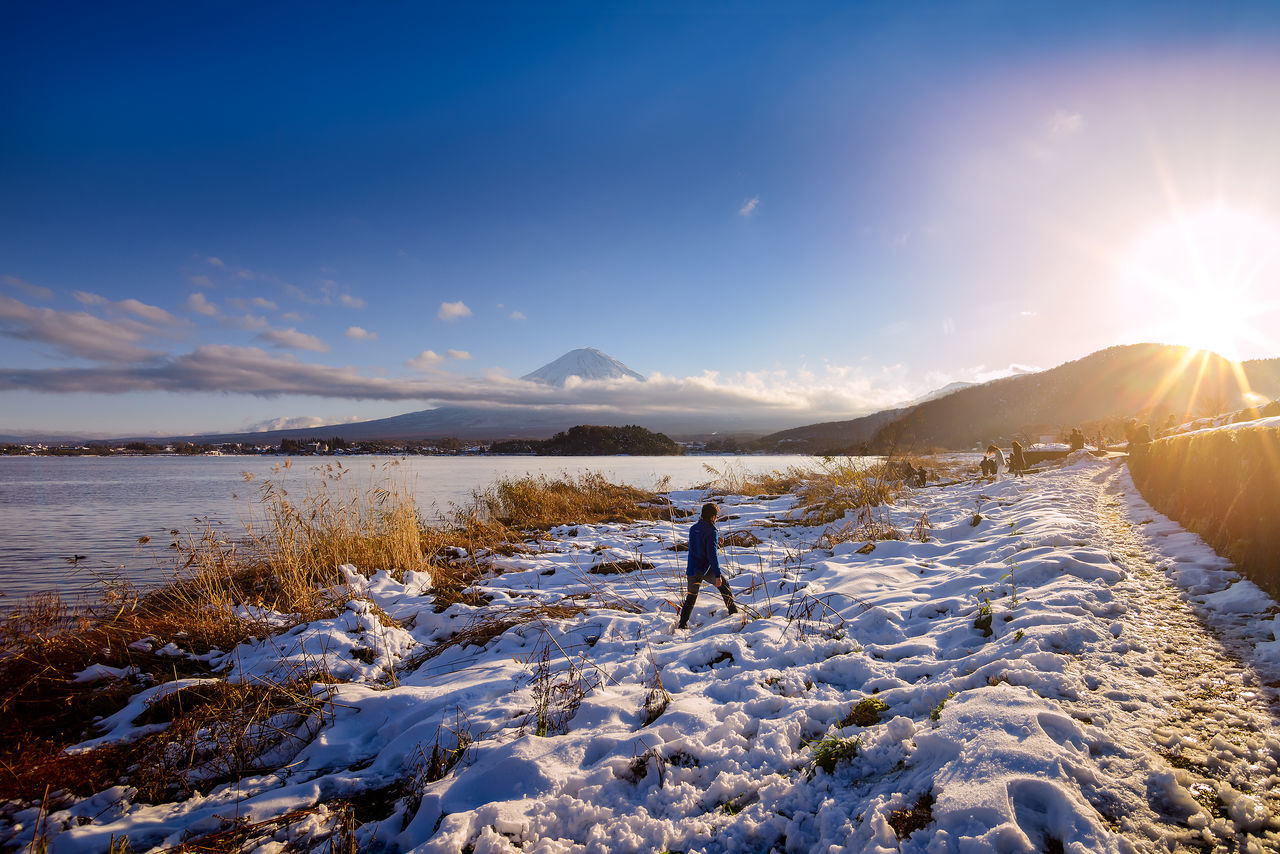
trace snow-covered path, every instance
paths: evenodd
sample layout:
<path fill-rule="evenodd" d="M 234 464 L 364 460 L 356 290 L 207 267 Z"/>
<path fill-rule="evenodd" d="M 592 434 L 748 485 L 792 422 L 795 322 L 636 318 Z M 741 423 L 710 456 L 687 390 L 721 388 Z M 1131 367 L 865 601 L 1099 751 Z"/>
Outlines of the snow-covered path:
<path fill-rule="evenodd" d="M 1126 470 L 1106 471 L 1095 506 L 1101 534 L 1129 575 L 1116 589 L 1130 604 L 1117 647 L 1128 660 L 1126 669 L 1114 662 L 1116 678 L 1107 680 L 1118 710 L 1116 731 L 1129 736 L 1121 741 L 1135 767 L 1131 774 L 1116 776 L 1136 786 L 1144 780 L 1166 784 L 1171 773 L 1177 786 L 1159 789 L 1152 814 L 1140 820 L 1128 815 L 1117 822 L 1123 832 L 1149 835 L 1196 850 L 1243 851 L 1259 844 L 1276 851 L 1277 835 L 1263 832 L 1261 840 L 1249 837 L 1275 825 L 1267 817 L 1280 816 L 1280 793 L 1277 789 L 1276 763 L 1280 756 L 1276 672 L 1279 668 L 1267 628 L 1241 616 L 1258 612 L 1260 592 L 1246 581 L 1220 588 L 1229 579 L 1203 569 L 1218 563 L 1204 545 L 1136 500 Z M 1177 587 L 1170 574 L 1187 586 Z"/>
<path fill-rule="evenodd" d="M 867 543 L 864 530 L 799 526 L 794 497 L 724 497 L 729 528 L 756 536 L 724 550 L 733 586 L 755 619 L 727 619 L 717 596 L 701 599 L 689 632 L 671 633 L 671 604 L 681 593 L 684 527 L 661 523 L 563 526 L 523 553 L 493 558 L 495 571 L 477 586 L 487 604 L 452 604 L 437 614 L 424 577 L 350 574 L 348 611 L 233 650 L 222 661 L 231 680 L 281 679 L 320 668 L 342 683 L 315 687 L 331 704 L 282 743 L 263 772 L 171 804 L 141 805 L 125 787 L 55 812 L 47 821 L 54 853 L 105 851 L 112 837 L 128 836 L 135 851 L 178 844 L 186 834 L 294 816 L 262 827 L 261 852 L 324 846 L 333 821 L 325 806 L 343 799 L 387 805 L 361 819 L 356 840 L 374 850 L 434 852 L 907 852 L 1280 851 L 1280 733 L 1265 683 L 1280 684 L 1279 608 L 1193 536 L 1151 511 L 1136 494 L 1122 462 L 1080 455 L 1060 468 L 994 483 L 974 481 L 914 491 L 876 520 L 904 537 Z M 159 686 L 106 722 L 106 740 L 136 738 L 146 701 L 183 686 Z M 437 740 L 450 747 L 456 731 L 475 741 L 445 773 L 423 774 L 423 761 Z M 15 815 L 9 843 L 31 839 L 36 814 Z M 692 509 L 707 496 L 673 493 L 675 503 Z"/>

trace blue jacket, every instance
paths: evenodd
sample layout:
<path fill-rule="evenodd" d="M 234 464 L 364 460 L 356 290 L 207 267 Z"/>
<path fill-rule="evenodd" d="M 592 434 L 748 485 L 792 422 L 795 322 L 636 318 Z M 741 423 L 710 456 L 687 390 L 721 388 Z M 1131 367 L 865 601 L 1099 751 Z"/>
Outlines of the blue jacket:
<path fill-rule="evenodd" d="M 689 534 L 689 548 L 686 575 L 691 577 L 713 572 L 717 577 L 721 574 L 717 554 L 717 530 L 714 524 L 705 520 L 700 520 L 691 527 Z"/>

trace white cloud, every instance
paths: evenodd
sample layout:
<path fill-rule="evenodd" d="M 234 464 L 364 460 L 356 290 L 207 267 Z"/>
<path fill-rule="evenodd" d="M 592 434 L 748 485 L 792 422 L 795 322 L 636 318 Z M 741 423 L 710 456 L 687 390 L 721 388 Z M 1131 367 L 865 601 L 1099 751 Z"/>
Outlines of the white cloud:
<path fill-rule="evenodd" d="M 1078 112 L 1072 112 L 1062 109 L 1058 109 L 1050 117 L 1047 122 L 1047 133 L 1050 138 L 1057 138 L 1072 135 L 1079 132 L 1084 127 L 1084 116 Z"/>
<path fill-rule="evenodd" d="M 744 202 L 738 211 L 738 214 L 745 217 L 751 216 L 757 209 L 760 203 L 760 196 L 754 196 Z"/>
<path fill-rule="evenodd" d="M 186 308 L 190 311 L 206 316 L 217 316 L 219 313 L 218 308 L 207 300 L 201 292 L 191 293 L 186 302 Z"/>
<path fill-rule="evenodd" d="M 269 329 L 269 324 L 267 318 L 246 313 L 242 317 L 229 320 L 228 322 L 233 326 L 240 329 L 248 331 L 259 331 Z"/>
<path fill-rule="evenodd" d="M 466 317 L 472 316 L 473 312 L 468 308 L 462 300 L 455 302 L 442 302 L 438 311 L 438 316 L 441 320 L 450 321 L 454 321 Z"/>
<path fill-rule="evenodd" d="M 370 332 L 359 326 L 352 326 L 347 329 L 345 334 L 347 338 L 358 340 L 377 340 L 377 333 Z"/>
<path fill-rule="evenodd" d="M 151 322 L 169 325 L 175 325 L 182 322 L 168 311 L 156 306 L 143 303 L 135 299 L 130 298 L 118 302 L 113 305 L 124 311 Z"/>
<path fill-rule="evenodd" d="M 114 302 L 100 295 L 75 289 L 71 295 L 83 305 L 90 307 L 105 308 L 116 314 L 123 312 L 152 323 L 170 326 L 182 325 L 188 322 L 179 319 L 166 310 L 131 298 Z"/>
<path fill-rule="evenodd" d="M 45 301 L 53 299 L 53 291 L 46 287 L 35 285 L 15 276 L 3 275 L 0 280 L 5 285 L 21 291 L 30 298 Z"/>
<path fill-rule="evenodd" d="M 249 302 L 255 307 L 267 310 L 274 310 L 278 309 L 278 305 L 272 301 L 262 297 L 255 297 Z"/>
<path fill-rule="evenodd" d="M 419 355 L 412 359 L 405 362 L 405 365 L 413 370 L 420 372 L 427 372 L 432 370 L 437 364 L 443 360 L 443 357 L 431 350 L 424 350 Z"/>
<path fill-rule="evenodd" d="M 348 293 L 338 281 L 330 279 L 320 279 L 319 284 L 319 294 L 314 294 L 293 284 L 283 283 L 282 288 L 286 293 L 302 302 L 313 305 L 332 305 L 339 304 L 345 307 L 354 309 L 365 308 L 365 301 Z M 268 278 L 263 274 L 254 274 L 259 278 Z"/>
<path fill-rule="evenodd" d="M 301 315 L 297 312 L 290 311 L 281 315 L 281 319 L 293 323 L 300 323 L 303 319 Z"/>
<path fill-rule="evenodd" d="M 210 256 L 205 259 L 207 263 L 214 267 L 221 268 L 225 267 L 224 263 L 219 257 Z"/>
<path fill-rule="evenodd" d="M 189 276 L 189 282 L 197 287 L 206 288 L 211 288 L 216 287 L 209 276 L 201 274 Z"/>
<path fill-rule="evenodd" d="M 306 363 L 290 353 L 271 352 L 260 348 L 206 345 L 186 354 L 153 360 L 149 363 L 87 369 L 13 370 L 0 367 L 0 390 L 22 389 L 56 393 L 87 391 L 113 394 L 131 391 L 231 392 L 261 396 L 305 395 L 323 398 L 430 401 L 482 406 L 551 406 L 576 418 L 607 417 L 614 412 L 636 417 L 660 417 L 689 412 L 749 416 L 768 422 L 784 420 L 796 423 L 846 418 L 895 405 L 913 396 L 894 372 L 828 367 L 812 373 L 773 371 L 722 376 L 710 373 L 681 378 L 653 375 L 646 383 L 633 380 L 585 381 L 563 388 L 513 379 L 491 372 L 482 377 L 463 377 L 438 370 L 443 357 L 428 350 L 406 363 L 418 373 L 407 377 L 376 376 L 355 368 Z"/>
<path fill-rule="evenodd" d="M 470 353 L 468 351 L 452 349 L 448 349 L 447 352 L 448 357 L 457 360 L 469 360 L 472 358 Z"/>
<path fill-rule="evenodd" d="M 72 290 L 72 297 L 85 306 L 104 306 L 110 302 L 105 297 L 95 294 L 78 290 Z"/>
<path fill-rule="evenodd" d="M 282 417 L 251 423 L 244 428 L 244 432 L 262 432 L 295 429 L 304 429 L 329 425 L 353 423 L 364 419 L 359 416 L 350 415 L 338 417 L 302 416 Z"/>
<path fill-rule="evenodd" d="M 527 319 L 525 315 L 521 312 L 517 310 L 510 313 L 509 318 L 516 321 L 522 321 Z"/>
<path fill-rule="evenodd" d="M 98 361 L 119 362 L 142 362 L 157 356 L 156 352 L 145 349 L 139 343 L 149 330 L 143 325 L 131 320 L 109 320 L 84 312 L 66 312 L 45 308 L 36 308 L 6 296 L 0 296 L 0 335 L 45 344 L 64 354 Z"/>
<path fill-rule="evenodd" d="M 257 339 L 284 349 L 298 349 L 316 352 L 328 352 L 329 346 L 316 336 L 301 332 L 293 328 L 283 330 L 268 330 L 258 334 Z"/>

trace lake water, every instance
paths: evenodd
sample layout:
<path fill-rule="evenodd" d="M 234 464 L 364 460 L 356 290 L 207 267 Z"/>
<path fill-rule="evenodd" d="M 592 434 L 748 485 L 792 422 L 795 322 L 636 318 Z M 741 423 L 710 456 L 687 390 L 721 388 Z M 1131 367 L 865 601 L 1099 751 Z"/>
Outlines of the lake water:
<path fill-rule="evenodd" d="M 671 477 L 670 489 L 687 488 L 712 478 L 705 466 L 763 472 L 808 463 L 811 458 L 793 456 L 673 457 L 306 457 L 293 459 L 286 470 L 283 457 L 202 457 L 141 456 L 133 457 L 0 457 L 0 597 L 0 607 L 30 593 L 52 590 L 71 595 L 92 594 L 104 576 L 121 577 L 142 585 L 164 581 L 172 572 L 171 530 L 203 531 L 207 520 L 224 526 L 231 537 L 243 532 L 242 520 L 249 517 L 263 480 L 284 486 L 295 497 L 332 475 L 335 462 L 344 467 L 343 482 L 360 487 L 383 485 L 410 490 L 424 515 L 468 501 L 473 491 L 508 475 L 602 472 L 611 480 L 650 489 L 663 477 Z M 151 537 L 150 544 L 138 545 L 140 537 Z"/>

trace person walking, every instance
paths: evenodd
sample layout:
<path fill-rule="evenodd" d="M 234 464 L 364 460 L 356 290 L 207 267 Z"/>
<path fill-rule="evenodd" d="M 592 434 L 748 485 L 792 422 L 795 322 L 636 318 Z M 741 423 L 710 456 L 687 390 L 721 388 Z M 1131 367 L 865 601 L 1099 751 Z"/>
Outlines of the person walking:
<path fill-rule="evenodd" d="M 1012 451 L 1009 466 L 1010 471 L 1014 474 L 1019 477 L 1023 476 L 1025 471 L 1028 467 L 1024 454 L 1023 446 L 1016 440 L 1012 444 Z"/>
<path fill-rule="evenodd" d="M 712 502 L 703 505 L 699 521 L 690 528 L 688 558 L 686 571 L 687 592 L 680 614 L 678 629 L 684 629 L 693 610 L 701 584 L 709 580 L 719 590 L 731 617 L 738 610 L 728 583 L 722 576 L 717 555 L 718 535 L 715 523 L 718 516 L 718 507 Z"/>

